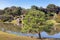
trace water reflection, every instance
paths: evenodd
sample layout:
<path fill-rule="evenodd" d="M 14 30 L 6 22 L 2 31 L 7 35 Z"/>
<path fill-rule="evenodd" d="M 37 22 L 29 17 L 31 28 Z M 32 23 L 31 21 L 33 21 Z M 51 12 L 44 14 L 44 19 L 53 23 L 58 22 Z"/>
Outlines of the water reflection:
<path fill-rule="evenodd" d="M 25 33 L 21 33 L 20 30 L 21 30 L 20 26 L 14 25 L 9 23 L 9 24 L 4 23 L 0 23 L 0 31 L 6 32 L 10 34 L 16 34 L 18 36 L 31 36 L 38 37 L 38 34 L 34 34 L 30 33 L 29 34 Z M 55 34 L 53 35 L 49 35 L 45 32 L 44 31 L 42 32 L 41 33 L 42 38 L 60 38 L 60 33 Z"/>
<path fill-rule="evenodd" d="M 38 34 L 34 34 L 30 33 L 29 34 L 25 33 L 17 32 L 5 31 L 11 34 L 15 34 L 19 36 L 29 36 L 38 37 Z M 41 33 L 42 38 L 60 38 L 60 33 L 55 34 L 53 35 L 49 35 L 45 32 L 44 31 L 42 32 Z"/>
<path fill-rule="evenodd" d="M 21 28 L 20 26 L 14 25 L 10 23 L 0 23 L 0 32 L 1 30 L 5 32 L 6 31 L 8 30 L 16 32 L 20 32 Z"/>
<path fill-rule="evenodd" d="M 42 37 L 49 38 L 60 38 L 60 33 L 57 33 L 53 35 L 49 35 L 45 32 L 43 32 L 41 33 Z"/>

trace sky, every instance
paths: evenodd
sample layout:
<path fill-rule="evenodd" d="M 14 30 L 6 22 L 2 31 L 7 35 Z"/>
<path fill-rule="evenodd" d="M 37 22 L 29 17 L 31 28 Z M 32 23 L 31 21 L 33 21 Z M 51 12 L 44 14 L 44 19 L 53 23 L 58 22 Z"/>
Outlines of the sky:
<path fill-rule="evenodd" d="M 14 6 L 18 6 L 19 8 L 19 6 L 23 8 L 29 8 L 33 5 L 35 5 L 39 7 L 44 7 L 44 8 L 49 4 L 54 4 L 58 6 L 60 6 L 60 0 L 0 0 L 0 9 L 5 9 L 3 8 Z"/>

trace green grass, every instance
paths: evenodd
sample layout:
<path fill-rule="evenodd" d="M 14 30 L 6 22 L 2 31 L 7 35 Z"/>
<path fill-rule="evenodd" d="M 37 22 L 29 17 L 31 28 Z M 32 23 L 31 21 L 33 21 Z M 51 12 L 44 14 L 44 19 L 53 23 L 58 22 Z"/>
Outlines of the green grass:
<path fill-rule="evenodd" d="M 10 34 L 0 31 L 0 40 L 40 40 L 36 38 L 33 38 L 25 36 L 17 36 L 13 34 Z"/>
<path fill-rule="evenodd" d="M 42 40 L 40 39 L 38 39 L 34 37 L 22 36 L 18 36 L 14 34 L 10 34 L 0 31 L 0 40 Z M 52 40 L 54 39 L 41 39 L 43 40 Z"/>

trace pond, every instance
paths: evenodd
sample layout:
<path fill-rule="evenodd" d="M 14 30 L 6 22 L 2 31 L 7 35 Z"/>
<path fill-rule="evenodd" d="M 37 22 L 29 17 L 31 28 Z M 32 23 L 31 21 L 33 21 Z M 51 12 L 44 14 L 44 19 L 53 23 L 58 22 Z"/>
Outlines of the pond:
<path fill-rule="evenodd" d="M 6 31 L 7 32 L 11 34 L 16 34 L 18 36 L 30 36 L 37 37 L 38 39 L 38 34 L 36 34 L 28 33 L 30 34 L 18 32 Z M 60 33 L 58 33 L 53 35 L 49 35 L 45 32 L 44 31 L 42 32 L 41 33 L 42 38 L 60 38 Z"/>
<path fill-rule="evenodd" d="M 6 32 L 10 34 L 14 34 L 18 36 L 29 36 L 38 37 L 38 36 L 37 32 L 36 34 L 28 33 L 21 33 L 20 30 L 20 26 L 15 26 L 11 24 L 9 24 L 1 23 L 0 26 L 0 31 Z M 41 33 L 42 38 L 60 38 L 60 33 L 55 34 L 53 35 L 49 35 L 45 32 L 44 31 L 42 32 Z"/>

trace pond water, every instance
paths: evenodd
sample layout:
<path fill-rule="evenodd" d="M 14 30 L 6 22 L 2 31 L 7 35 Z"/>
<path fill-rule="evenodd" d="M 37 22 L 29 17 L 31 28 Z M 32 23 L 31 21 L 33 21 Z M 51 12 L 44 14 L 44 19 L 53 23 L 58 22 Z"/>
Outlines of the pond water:
<path fill-rule="evenodd" d="M 36 32 L 35 34 L 29 33 L 24 33 L 11 31 L 6 30 L 5 32 L 9 33 L 10 34 L 14 34 L 18 36 L 29 36 L 38 37 L 38 34 Z M 44 31 L 42 32 L 41 33 L 42 38 L 60 38 L 60 33 L 55 34 L 53 35 L 49 35 Z M 3 30 L 0 30 L 4 32 L 4 28 L 0 28 Z"/>
<path fill-rule="evenodd" d="M 38 36 L 37 32 L 36 34 L 28 33 L 30 34 L 26 33 L 21 33 L 20 31 L 20 27 L 15 26 L 11 24 L 4 24 L 6 23 L 2 24 L 1 22 L 0 27 L 0 31 L 6 32 L 10 34 L 14 34 L 18 36 L 29 36 L 38 37 Z M 53 35 L 49 35 L 45 32 L 44 31 L 42 32 L 41 33 L 42 38 L 60 38 L 60 33 L 55 34 Z"/>

